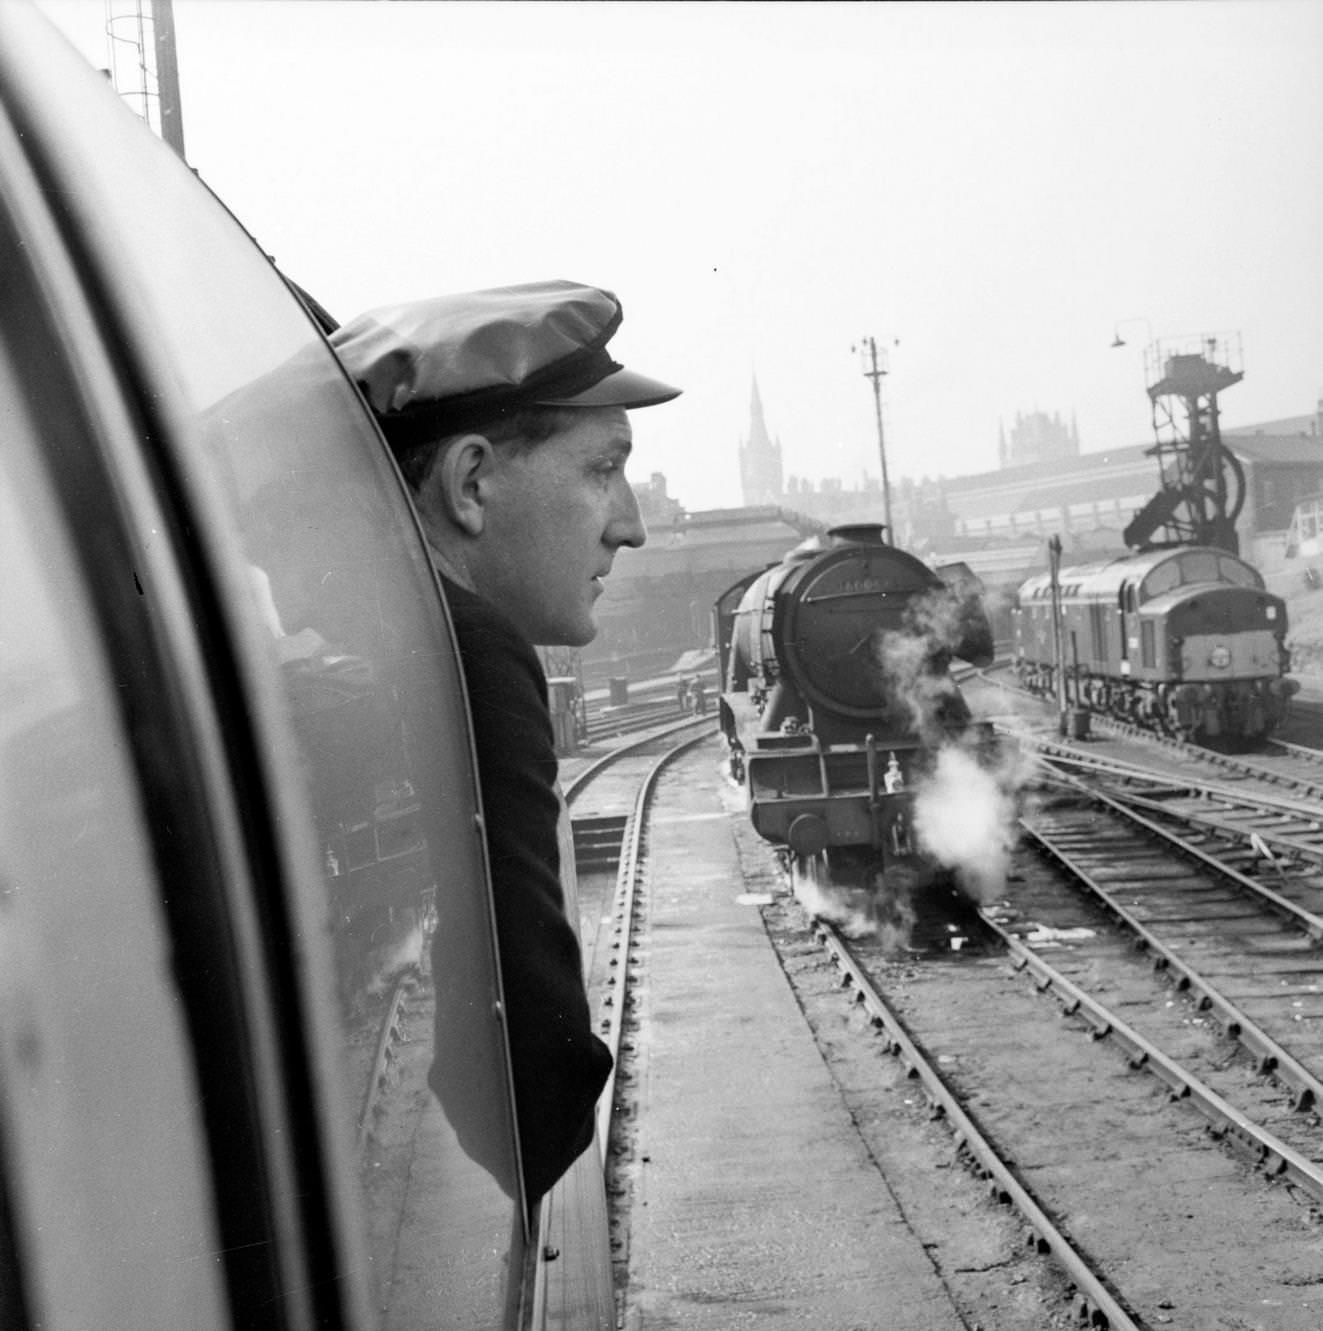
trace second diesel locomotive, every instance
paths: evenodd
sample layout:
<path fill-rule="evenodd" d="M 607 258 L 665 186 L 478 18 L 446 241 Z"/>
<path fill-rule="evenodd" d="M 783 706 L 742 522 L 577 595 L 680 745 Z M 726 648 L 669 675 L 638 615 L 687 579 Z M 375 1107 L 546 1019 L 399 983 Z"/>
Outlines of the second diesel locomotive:
<path fill-rule="evenodd" d="M 797 547 L 780 563 L 744 579 L 726 592 L 714 608 L 723 690 L 718 708 L 734 775 L 746 784 L 754 830 L 785 853 L 794 877 L 876 889 L 893 864 L 923 867 L 924 857 L 910 834 L 914 788 L 944 744 L 990 742 L 990 728 L 977 726 L 948 668 L 953 656 L 980 666 L 993 660 L 992 634 L 980 602 L 964 580 L 945 580 L 915 556 L 885 543 L 880 526 L 838 527 Z"/>
<path fill-rule="evenodd" d="M 1060 657 L 1064 663 L 1066 695 L 1078 706 L 1184 738 L 1200 741 L 1251 742 L 1265 737 L 1278 725 L 1298 684 L 1287 677 L 1289 662 L 1286 603 L 1266 589 L 1262 576 L 1251 564 L 1219 548 L 1187 546 L 1160 548 L 1059 571 Z M 1054 637 L 1051 576 L 1045 572 L 1022 584 L 1014 613 L 1014 669 L 1021 682 L 1036 692 L 1051 694 L 1060 686 Z"/>

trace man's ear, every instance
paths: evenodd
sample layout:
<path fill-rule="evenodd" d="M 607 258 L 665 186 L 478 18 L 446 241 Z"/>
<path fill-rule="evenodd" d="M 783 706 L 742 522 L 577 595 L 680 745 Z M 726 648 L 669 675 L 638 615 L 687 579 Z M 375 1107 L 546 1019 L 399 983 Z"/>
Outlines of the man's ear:
<path fill-rule="evenodd" d="M 449 523 L 471 536 L 480 535 L 485 522 L 486 483 L 495 462 L 494 448 L 483 435 L 467 434 L 451 441 L 430 468 L 419 489 L 422 509 L 443 517 Z"/>

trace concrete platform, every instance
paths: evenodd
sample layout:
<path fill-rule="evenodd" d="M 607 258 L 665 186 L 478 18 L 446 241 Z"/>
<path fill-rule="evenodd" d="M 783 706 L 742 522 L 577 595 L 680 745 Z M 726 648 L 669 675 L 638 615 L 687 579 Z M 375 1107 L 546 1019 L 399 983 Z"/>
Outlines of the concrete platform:
<path fill-rule="evenodd" d="M 690 1331 L 726 1331 L 745 1326 L 843 1331 L 955 1331 L 963 1325 L 924 1250 L 908 1228 L 841 1100 L 764 931 L 757 905 L 746 897 L 730 819 L 742 812 L 742 797 L 719 776 L 715 744 L 675 769 L 666 786 L 668 814 L 651 835 L 646 985 L 640 1007 L 635 1150 L 626 1326 L 636 1331 L 682 1327 Z"/>

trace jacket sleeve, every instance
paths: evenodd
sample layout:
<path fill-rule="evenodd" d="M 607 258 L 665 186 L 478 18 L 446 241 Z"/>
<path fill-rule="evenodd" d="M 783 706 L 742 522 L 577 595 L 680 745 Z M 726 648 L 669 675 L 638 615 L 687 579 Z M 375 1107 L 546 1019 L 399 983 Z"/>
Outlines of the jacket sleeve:
<path fill-rule="evenodd" d="M 452 596 L 452 610 L 471 706 L 494 897 L 498 946 L 505 1003 L 524 1178 L 530 1202 L 548 1190 L 592 1140 L 594 1106 L 612 1066 L 608 1049 L 592 1032 L 576 926 L 566 916 L 559 863 L 557 768 L 543 672 L 535 654 L 514 628 L 479 602 L 458 607 Z"/>

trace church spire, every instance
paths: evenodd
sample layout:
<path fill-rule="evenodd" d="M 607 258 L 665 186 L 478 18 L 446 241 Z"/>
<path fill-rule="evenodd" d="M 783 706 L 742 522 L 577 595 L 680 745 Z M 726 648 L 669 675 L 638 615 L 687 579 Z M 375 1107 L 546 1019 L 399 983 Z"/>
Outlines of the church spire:
<path fill-rule="evenodd" d="M 781 504 L 783 492 L 782 458 L 779 443 L 773 442 L 767 429 L 764 410 L 755 372 L 752 378 L 749 436 L 740 449 L 740 467 L 744 503 L 748 505 Z"/>
<path fill-rule="evenodd" d="M 765 414 L 755 373 L 752 380 L 750 419 L 749 447 L 760 452 L 769 450 L 772 446 L 765 420 Z"/>

